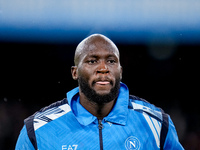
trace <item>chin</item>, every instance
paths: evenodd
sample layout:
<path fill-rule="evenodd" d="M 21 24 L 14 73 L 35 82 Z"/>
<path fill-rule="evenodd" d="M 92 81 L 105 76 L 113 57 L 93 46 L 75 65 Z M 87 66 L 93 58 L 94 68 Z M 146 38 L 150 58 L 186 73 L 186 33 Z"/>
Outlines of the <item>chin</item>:
<path fill-rule="evenodd" d="M 109 91 L 107 90 L 103 91 L 96 91 L 96 95 L 97 94 L 101 96 L 104 96 L 110 94 L 110 89 Z"/>

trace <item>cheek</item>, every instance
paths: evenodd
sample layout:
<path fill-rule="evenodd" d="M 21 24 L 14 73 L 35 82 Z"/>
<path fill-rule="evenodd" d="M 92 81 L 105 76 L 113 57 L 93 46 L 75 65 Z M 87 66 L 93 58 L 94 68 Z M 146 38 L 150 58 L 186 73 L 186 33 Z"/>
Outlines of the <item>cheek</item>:
<path fill-rule="evenodd" d="M 113 76 L 117 79 L 121 79 L 122 78 L 122 74 L 121 68 L 122 67 L 118 68 L 113 69 L 112 73 L 113 71 Z"/>
<path fill-rule="evenodd" d="M 90 79 L 92 75 L 92 70 L 90 68 L 84 67 L 80 67 L 78 70 L 78 77 L 81 77 L 85 79 L 86 81 L 90 82 Z"/>

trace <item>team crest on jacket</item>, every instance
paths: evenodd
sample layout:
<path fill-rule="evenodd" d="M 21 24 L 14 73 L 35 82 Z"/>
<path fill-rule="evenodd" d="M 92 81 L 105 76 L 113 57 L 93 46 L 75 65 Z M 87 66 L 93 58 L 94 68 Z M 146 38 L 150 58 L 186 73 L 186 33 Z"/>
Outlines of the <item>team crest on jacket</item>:
<path fill-rule="evenodd" d="M 132 136 L 128 138 L 127 138 L 125 142 L 125 146 L 127 150 L 139 150 L 140 148 L 140 143 L 138 139 L 136 137 Z"/>

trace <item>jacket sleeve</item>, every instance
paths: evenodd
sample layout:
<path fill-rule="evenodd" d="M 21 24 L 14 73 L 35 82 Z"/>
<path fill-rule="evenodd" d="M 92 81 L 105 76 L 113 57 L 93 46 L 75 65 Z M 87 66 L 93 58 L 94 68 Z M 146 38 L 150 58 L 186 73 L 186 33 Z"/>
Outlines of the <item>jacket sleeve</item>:
<path fill-rule="evenodd" d="M 171 149 L 176 150 L 184 150 L 184 149 L 180 143 L 178 137 L 175 127 L 170 117 L 168 115 L 169 121 L 168 131 L 165 141 L 164 146 L 164 150 L 173 150 Z"/>
<path fill-rule="evenodd" d="M 21 131 L 16 144 L 15 150 L 35 150 L 29 138 L 27 132 L 25 124 Z"/>

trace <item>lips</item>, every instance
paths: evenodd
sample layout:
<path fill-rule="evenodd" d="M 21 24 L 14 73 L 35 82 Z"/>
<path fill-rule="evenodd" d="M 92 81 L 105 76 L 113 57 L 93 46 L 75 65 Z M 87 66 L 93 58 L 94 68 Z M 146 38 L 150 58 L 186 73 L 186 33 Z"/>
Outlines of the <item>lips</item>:
<path fill-rule="evenodd" d="M 111 84 L 111 86 L 113 82 L 109 79 L 107 78 L 105 79 L 99 78 L 95 80 L 94 79 L 93 84 L 106 85 Z"/>
<path fill-rule="evenodd" d="M 108 81 L 98 81 L 95 83 L 102 85 L 106 85 L 111 83 Z"/>

